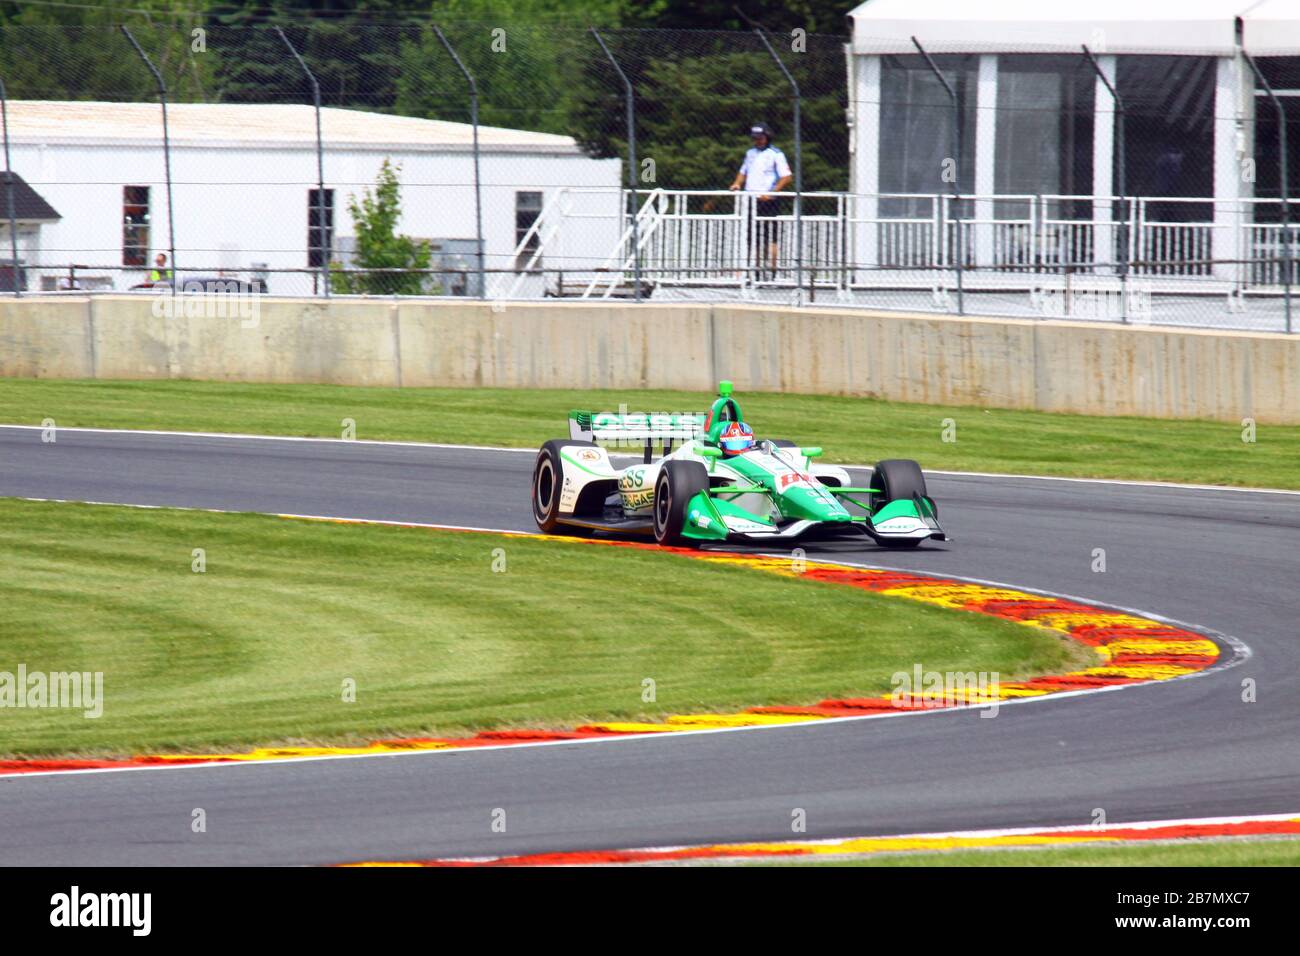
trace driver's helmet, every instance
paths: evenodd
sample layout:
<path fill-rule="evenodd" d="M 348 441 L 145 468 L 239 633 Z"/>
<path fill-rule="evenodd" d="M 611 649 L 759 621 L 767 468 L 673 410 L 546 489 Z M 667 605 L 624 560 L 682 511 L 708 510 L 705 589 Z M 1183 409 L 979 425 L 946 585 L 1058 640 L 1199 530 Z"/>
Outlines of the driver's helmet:
<path fill-rule="evenodd" d="M 718 436 L 718 444 L 725 456 L 732 456 L 741 454 L 755 447 L 755 438 L 751 427 L 744 422 L 734 421 L 727 424 Z"/>

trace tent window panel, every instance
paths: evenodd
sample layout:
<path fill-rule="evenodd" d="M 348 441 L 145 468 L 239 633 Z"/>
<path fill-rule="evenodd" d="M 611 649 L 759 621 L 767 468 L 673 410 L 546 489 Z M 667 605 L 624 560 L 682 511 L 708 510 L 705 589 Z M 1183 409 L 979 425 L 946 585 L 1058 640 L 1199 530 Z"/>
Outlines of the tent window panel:
<path fill-rule="evenodd" d="M 1204 56 L 1117 56 L 1117 85 L 1126 107 L 1125 134 L 1126 167 L 1123 186 L 1129 195 L 1148 197 L 1213 197 L 1215 58 Z M 1211 203 L 1156 202 L 1148 205 L 1148 221 L 1157 222 L 1207 221 L 1212 215 Z"/>
<path fill-rule="evenodd" d="M 995 192 L 1000 195 L 1043 195 L 1088 196 L 1093 192 L 1094 71 L 1078 57 L 1039 55 L 1004 55 L 999 57 L 997 111 L 995 122 Z M 1050 204 L 1049 213 L 1054 216 L 1087 217 L 1092 213 L 1090 201 L 1068 200 Z M 1016 209 L 1015 214 L 1028 216 L 1028 209 Z"/>
<path fill-rule="evenodd" d="M 944 174 L 952 175 L 955 160 L 958 190 L 968 194 L 974 190 L 975 123 L 978 70 L 978 56 L 968 55 L 935 57 L 936 63 L 958 95 L 963 155 L 957 158 L 952 104 L 945 90 L 920 55 L 901 55 L 882 58 L 881 111 L 879 146 L 880 192 L 889 193 L 947 194 L 954 185 Z M 884 199 L 879 206 L 884 217 L 924 217 L 930 215 L 931 204 L 925 200 Z"/>
<path fill-rule="evenodd" d="M 1279 96 L 1286 121 L 1286 135 L 1288 150 L 1288 194 L 1293 200 L 1300 196 L 1300 57 L 1267 57 L 1256 60 L 1269 84 Z M 1254 135 L 1255 181 L 1255 196 L 1274 200 L 1280 198 L 1280 141 L 1277 112 L 1273 101 L 1264 93 L 1262 85 L 1256 82 Z M 1281 218 L 1280 202 L 1257 204 L 1254 209 L 1256 221 L 1277 223 Z M 1293 204 L 1292 220 L 1296 218 Z"/>

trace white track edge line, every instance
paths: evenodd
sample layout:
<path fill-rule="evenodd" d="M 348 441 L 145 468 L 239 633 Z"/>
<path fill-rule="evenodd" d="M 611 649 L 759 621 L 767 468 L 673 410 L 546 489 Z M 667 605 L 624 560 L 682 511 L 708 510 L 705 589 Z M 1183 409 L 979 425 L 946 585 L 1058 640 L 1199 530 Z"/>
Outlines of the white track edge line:
<path fill-rule="evenodd" d="M 370 445 L 474 450 L 498 452 L 524 452 L 535 454 L 534 449 L 502 446 L 480 446 L 463 444 L 364 439 L 348 439 L 317 436 L 284 436 L 226 432 L 180 431 L 137 429 L 123 429 L 52 425 L 56 434 L 61 431 L 97 434 L 113 434 L 251 440 L 285 442 L 330 443 L 345 445 Z M 2 423 L 0 429 L 46 430 L 45 426 Z"/>
<path fill-rule="evenodd" d="M 317 442 L 350 445 L 369 445 L 535 454 L 532 448 L 446 443 L 364 439 L 348 439 L 312 436 L 281 436 L 240 433 L 99 428 L 55 425 L 55 430 L 99 434 L 135 434 L 139 435 L 297 442 Z M 1091 478 L 1084 477 L 923 469 L 926 473 L 954 477 L 995 478 L 1090 483 L 1196 491 L 1238 492 L 1300 496 L 1300 490 L 1170 482 L 1150 480 Z M 0 429 L 17 429 L 44 431 L 44 426 L 2 423 Z M 873 471 L 873 465 L 835 462 L 827 462 L 839 467 Z M 629 451 L 626 457 L 641 457 Z"/>
<path fill-rule="evenodd" d="M 1108 823 L 1103 825 L 1087 824 L 966 830 L 896 834 L 862 834 L 850 836 L 799 840 L 769 839 L 626 848 L 598 851 L 571 851 L 575 853 L 594 852 L 631 853 L 660 853 L 709 848 L 727 849 L 756 843 L 803 847 L 830 846 L 856 840 L 906 840 L 987 839 L 1033 835 L 1067 835 L 1077 833 L 1105 833 L 1122 830 L 1148 830 L 1180 826 L 1207 826 L 1270 822 L 1282 822 L 1300 819 L 1300 810 L 1287 813 L 1263 814 Z M 441 857 L 430 858 L 443 862 L 464 862 L 483 863 L 518 857 L 527 857 L 534 854 L 509 854 L 496 856 Z M 829 856 L 857 857 L 881 852 L 845 850 L 843 854 L 833 854 Z M 700 861 L 713 862 L 729 859 L 753 858 L 721 856 Z M 950 852 L 940 849 L 905 852 Z"/>

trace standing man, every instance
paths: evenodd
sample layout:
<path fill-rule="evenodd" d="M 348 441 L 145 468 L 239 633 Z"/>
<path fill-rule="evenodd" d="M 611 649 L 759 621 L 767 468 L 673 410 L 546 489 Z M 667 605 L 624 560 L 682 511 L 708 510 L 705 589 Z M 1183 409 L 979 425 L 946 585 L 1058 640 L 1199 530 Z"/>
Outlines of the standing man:
<path fill-rule="evenodd" d="M 150 282 L 157 284 L 165 281 L 170 282 L 172 278 L 172 271 L 167 268 L 167 254 L 159 252 L 155 259 L 155 267 L 150 273 Z"/>
<path fill-rule="evenodd" d="M 757 280 L 763 277 L 763 261 L 765 249 L 770 263 L 771 278 L 775 278 L 779 250 L 777 224 L 771 221 L 757 223 L 758 229 L 754 228 L 756 220 L 772 220 L 778 215 L 778 201 L 774 194 L 789 185 L 792 180 L 792 172 L 784 153 L 771 143 L 771 131 L 765 123 L 755 123 L 749 131 L 753 146 L 746 152 L 743 163 L 730 187 L 731 191 L 744 191 L 753 203 L 746 212 L 749 217 L 749 238 L 753 243 Z"/>

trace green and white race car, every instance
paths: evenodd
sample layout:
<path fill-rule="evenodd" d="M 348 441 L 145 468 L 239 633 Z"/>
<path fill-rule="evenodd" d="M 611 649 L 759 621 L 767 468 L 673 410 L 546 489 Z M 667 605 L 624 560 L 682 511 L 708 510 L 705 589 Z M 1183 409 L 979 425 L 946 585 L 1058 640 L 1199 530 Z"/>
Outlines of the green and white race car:
<path fill-rule="evenodd" d="M 659 544 L 691 547 L 706 542 L 762 542 L 793 539 L 811 531 L 864 535 L 888 547 L 914 547 L 925 539 L 946 540 L 918 463 L 910 460 L 885 460 L 875 464 L 870 487 L 853 487 L 848 472 L 839 466 L 812 463 L 822 450 L 784 440 L 756 439 L 733 395 L 730 381 L 719 384 L 719 395 L 708 413 L 663 414 L 570 412 L 570 438 L 547 441 L 538 452 L 532 480 L 532 509 L 541 531 L 585 534 L 594 531 L 652 534 Z M 643 449 L 642 461 L 615 468 L 606 446 Z"/>

